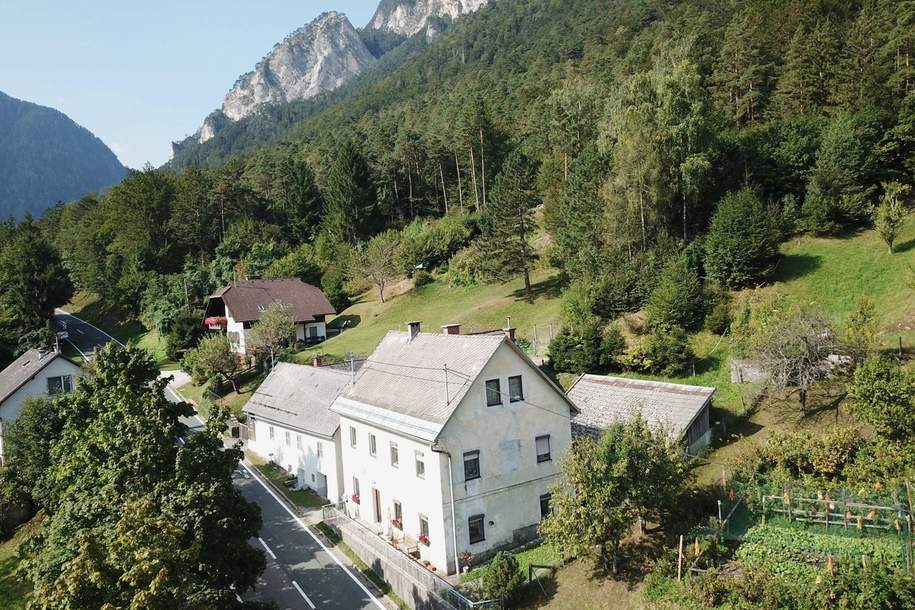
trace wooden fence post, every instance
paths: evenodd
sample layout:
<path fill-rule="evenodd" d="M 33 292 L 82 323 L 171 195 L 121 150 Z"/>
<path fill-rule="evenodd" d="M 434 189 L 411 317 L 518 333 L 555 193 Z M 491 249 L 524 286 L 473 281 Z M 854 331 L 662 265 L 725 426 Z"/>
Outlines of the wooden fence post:
<path fill-rule="evenodd" d="M 682 533 L 679 537 L 679 542 L 678 565 L 678 569 L 677 573 L 678 581 L 682 581 L 682 575 L 683 553 L 683 536 Z"/>

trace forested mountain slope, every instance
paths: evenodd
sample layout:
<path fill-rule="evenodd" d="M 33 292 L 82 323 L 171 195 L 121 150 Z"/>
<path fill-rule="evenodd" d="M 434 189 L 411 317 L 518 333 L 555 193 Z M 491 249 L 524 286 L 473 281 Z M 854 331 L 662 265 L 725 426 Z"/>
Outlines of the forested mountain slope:
<path fill-rule="evenodd" d="M 13 98 L 0 91 L 0 219 L 12 215 L 17 220 L 27 213 L 37 216 L 56 202 L 70 200 L 89 192 L 101 190 L 120 181 L 126 171 L 114 154 L 101 140 L 57 110 Z"/>

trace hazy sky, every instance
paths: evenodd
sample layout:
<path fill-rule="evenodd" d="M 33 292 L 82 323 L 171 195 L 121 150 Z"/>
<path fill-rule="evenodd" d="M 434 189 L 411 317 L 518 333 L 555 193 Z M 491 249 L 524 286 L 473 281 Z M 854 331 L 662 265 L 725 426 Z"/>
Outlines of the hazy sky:
<path fill-rule="evenodd" d="M 0 90 L 11 96 L 56 108 L 103 139 L 126 166 L 138 168 L 148 161 L 157 166 L 170 158 L 170 143 L 196 131 L 207 114 L 221 105 L 223 97 L 239 75 L 248 71 L 283 37 L 328 9 L 346 13 L 357 28 L 367 24 L 379 0 L 84 0 L 0 0 Z"/>

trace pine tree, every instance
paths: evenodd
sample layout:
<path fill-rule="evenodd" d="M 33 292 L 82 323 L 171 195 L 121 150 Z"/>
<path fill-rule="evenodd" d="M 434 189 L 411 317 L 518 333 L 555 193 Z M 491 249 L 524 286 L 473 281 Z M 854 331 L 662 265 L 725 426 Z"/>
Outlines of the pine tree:
<path fill-rule="evenodd" d="M 786 62 L 779 80 L 776 95 L 777 104 L 782 114 L 791 115 L 819 111 L 831 102 L 837 68 L 837 58 L 839 54 L 839 44 L 835 26 L 830 20 L 821 19 L 811 28 L 802 24 L 796 30 L 788 48 Z"/>
<path fill-rule="evenodd" d="M 530 269 L 536 257 L 530 239 L 534 229 L 533 208 L 538 204 L 533 188 L 533 172 L 527 159 L 517 149 L 507 157 L 502 170 L 494 182 L 491 196 L 483 217 L 483 232 L 481 245 L 494 276 L 504 281 L 523 275 L 525 293 L 531 297 Z"/>
<path fill-rule="evenodd" d="M 377 218 L 377 200 L 370 170 L 367 162 L 357 144 L 348 138 L 333 151 L 324 186 L 326 204 L 325 209 L 324 228 L 337 239 L 351 244 L 370 235 Z"/>

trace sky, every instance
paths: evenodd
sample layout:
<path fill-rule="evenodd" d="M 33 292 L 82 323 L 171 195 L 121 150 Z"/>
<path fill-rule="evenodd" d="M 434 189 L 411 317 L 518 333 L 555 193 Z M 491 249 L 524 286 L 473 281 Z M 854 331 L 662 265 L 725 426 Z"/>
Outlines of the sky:
<path fill-rule="evenodd" d="M 138 169 L 148 162 L 157 167 L 171 157 L 170 143 L 196 132 L 205 117 L 219 106 L 238 76 L 248 71 L 286 35 L 329 9 L 345 13 L 356 27 L 364 27 L 375 11 L 377 0 L 0 0 L 0 91 L 17 98 L 58 109 L 102 139 L 126 166 Z"/>

